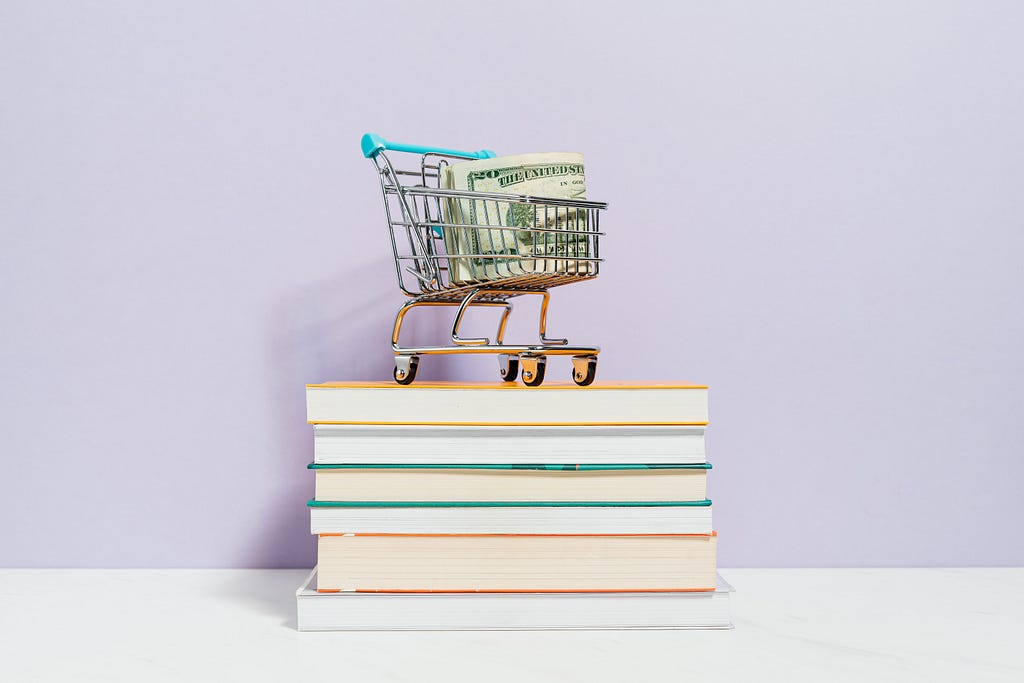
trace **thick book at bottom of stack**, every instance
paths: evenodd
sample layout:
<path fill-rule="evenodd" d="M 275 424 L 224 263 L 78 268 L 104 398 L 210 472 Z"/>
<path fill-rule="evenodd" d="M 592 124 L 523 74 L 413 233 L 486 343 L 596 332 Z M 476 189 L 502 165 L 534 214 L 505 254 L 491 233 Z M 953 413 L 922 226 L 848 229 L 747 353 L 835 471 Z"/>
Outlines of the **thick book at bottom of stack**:
<path fill-rule="evenodd" d="M 732 627 L 729 598 L 733 588 L 718 575 L 715 591 L 688 592 L 518 593 L 325 593 L 316 591 L 316 570 L 312 571 L 297 592 L 298 630 L 305 631 L 369 630 L 513 630 L 558 629 L 727 629 Z"/>

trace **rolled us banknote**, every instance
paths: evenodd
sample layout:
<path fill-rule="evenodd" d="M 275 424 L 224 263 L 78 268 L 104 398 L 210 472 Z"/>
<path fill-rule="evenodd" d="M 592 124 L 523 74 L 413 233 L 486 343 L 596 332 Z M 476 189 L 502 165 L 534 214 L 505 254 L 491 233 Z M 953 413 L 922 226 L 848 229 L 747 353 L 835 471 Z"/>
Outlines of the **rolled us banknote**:
<path fill-rule="evenodd" d="M 446 228 L 444 232 L 446 250 L 449 256 L 450 276 L 454 284 L 491 280 L 538 273 L 574 273 L 587 272 L 588 265 L 585 261 L 567 260 L 563 257 L 589 258 L 589 235 L 570 232 L 587 228 L 585 212 L 570 208 L 523 202 L 458 198 L 447 202 L 447 222 L 468 226 Z M 586 199 L 583 154 L 567 152 L 553 152 L 515 155 L 455 163 L 442 168 L 441 186 L 449 189 L 567 199 Z M 514 230 L 487 229 L 491 226 L 518 229 Z M 535 228 L 556 230 L 550 233 Z"/>

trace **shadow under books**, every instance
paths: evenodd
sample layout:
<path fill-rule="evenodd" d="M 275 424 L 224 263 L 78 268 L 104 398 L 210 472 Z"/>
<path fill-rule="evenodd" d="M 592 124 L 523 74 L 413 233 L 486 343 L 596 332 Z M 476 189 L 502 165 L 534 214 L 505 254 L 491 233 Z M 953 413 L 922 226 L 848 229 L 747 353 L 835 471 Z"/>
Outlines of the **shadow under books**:
<path fill-rule="evenodd" d="M 261 476 L 269 480 L 272 494 L 254 502 L 246 543 L 237 559 L 237 566 L 248 567 L 311 569 L 315 562 L 315 538 L 310 534 L 307 501 L 313 496 L 313 478 L 305 466 L 312 460 L 312 434 L 305 415 L 305 384 L 332 379 L 379 379 L 390 377 L 393 359 L 388 341 L 395 311 L 401 302 L 393 285 L 393 266 L 387 258 L 346 269 L 341 275 L 284 295 L 266 322 L 266 367 L 272 401 L 271 420 L 253 425 L 260 432 L 271 455 Z M 294 592 L 303 578 L 297 574 L 285 573 L 253 573 L 251 591 L 233 588 L 229 592 L 248 598 L 262 610 L 274 611 L 294 626 L 295 612 Z"/>

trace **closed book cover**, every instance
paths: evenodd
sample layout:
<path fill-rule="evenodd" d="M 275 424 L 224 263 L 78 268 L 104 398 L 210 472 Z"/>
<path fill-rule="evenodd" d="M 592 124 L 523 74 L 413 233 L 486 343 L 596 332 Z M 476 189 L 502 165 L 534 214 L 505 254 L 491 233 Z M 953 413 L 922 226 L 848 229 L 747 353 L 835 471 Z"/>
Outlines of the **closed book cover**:
<path fill-rule="evenodd" d="M 701 425 L 540 425 L 340 424 L 314 424 L 314 462 L 318 464 L 384 464 L 395 463 L 418 464 L 574 464 L 582 462 L 593 464 L 698 464 L 706 462 L 705 445 L 705 427 Z"/>
<path fill-rule="evenodd" d="M 310 501 L 311 534 L 375 533 L 411 534 L 709 534 L 713 530 L 711 500 L 669 502 L 576 502 L 562 501 L 540 502 L 488 501 L 439 502 L 431 501 L 360 501 L 356 502 Z"/>
<path fill-rule="evenodd" d="M 461 592 L 712 591 L 715 587 L 717 534 L 688 535 L 568 535 L 418 534 L 360 534 L 320 535 L 318 541 L 318 591 Z"/>
<path fill-rule="evenodd" d="M 296 592 L 298 631 L 370 630 L 514 630 L 599 629 L 731 629 L 730 594 L 734 589 L 720 576 L 716 577 L 715 591 L 681 592 L 511 593 L 408 593 L 320 592 L 316 590 L 317 574 L 315 568 Z"/>
<path fill-rule="evenodd" d="M 468 464 L 458 465 L 436 464 L 382 464 L 378 465 L 313 463 L 307 466 L 315 472 L 315 501 L 382 501 L 457 502 L 488 501 L 538 502 L 554 501 L 613 503 L 617 501 L 629 502 L 700 501 L 706 499 L 708 464 Z"/>
<path fill-rule="evenodd" d="M 307 420 L 315 424 L 428 424 L 451 425 L 706 425 L 708 418 L 707 387 L 702 385 L 625 383 L 596 383 L 586 388 L 570 383 L 551 383 L 538 387 L 527 387 L 514 383 L 491 383 L 465 384 L 441 382 L 423 382 L 408 386 L 381 382 L 330 382 L 307 385 Z"/>

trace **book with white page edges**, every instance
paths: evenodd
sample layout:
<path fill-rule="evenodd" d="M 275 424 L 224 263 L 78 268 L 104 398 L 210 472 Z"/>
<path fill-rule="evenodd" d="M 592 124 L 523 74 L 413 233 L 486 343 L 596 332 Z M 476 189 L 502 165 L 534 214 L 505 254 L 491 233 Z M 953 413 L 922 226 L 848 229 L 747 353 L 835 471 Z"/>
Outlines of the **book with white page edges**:
<path fill-rule="evenodd" d="M 609 629 L 729 629 L 733 627 L 730 611 L 730 597 L 733 589 L 719 574 L 716 589 L 708 592 L 620 593 L 365 593 L 352 592 L 322 593 L 316 590 L 316 572 L 315 568 L 296 592 L 298 631 L 449 630 L 558 630 Z"/>
<path fill-rule="evenodd" d="M 314 424 L 314 463 L 319 464 L 380 463 L 435 464 L 496 463 L 500 464 L 565 463 L 619 464 L 638 463 L 698 464 L 706 462 L 705 427 L 700 425 L 550 425 L 546 426 L 472 425 L 414 425 Z"/>
<path fill-rule="evenodd" d="M 357 533 L 380 534 L 560 534 L 575 535 L 598 534 L 712 534 L 711 500 L 676 503 L 607 503 L 603 504 L 553 503 L 406 503 L 330 502 L 310 501 L 311 534 L 318 535 Z"/>
<path fill-rule="evenodd" d="M 708 420 L 708 395 L 706 386 L 685 384 L 597 383 L 587 387 L 579 387 L 572 383 L 551 382 L 539 387 L 527 387 L 514 383 L 477 383 L 423 382 L 408 386 L 382 382 L 329 382 L 307 385 L 307 420 L 313 424 L 355 424 L 526 425 L 706 425 Z"/>

